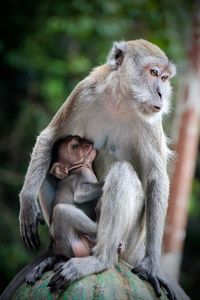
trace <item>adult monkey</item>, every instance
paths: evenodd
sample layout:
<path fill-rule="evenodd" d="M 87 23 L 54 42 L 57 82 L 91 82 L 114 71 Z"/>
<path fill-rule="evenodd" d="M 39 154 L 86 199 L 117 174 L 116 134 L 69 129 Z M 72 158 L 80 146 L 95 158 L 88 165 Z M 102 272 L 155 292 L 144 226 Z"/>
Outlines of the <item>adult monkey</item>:
<path fill-rule="evenodd" d="M 171 90 L 169 80 L 175 73 L 175 66 L 170 63 L 164 52 L 154 45 L 144 40 L 133 41 L 114 43 L 106 64 L 98 67 L 82 81 L 76 87 L 45 130 L 38 137 L 22 190 L 20 194 L 20 228 L 22 237 L 30 248 L 38 248 L 40 243 L 37 231 L 37 223 L 42 221 L 41 213 L 36 199 L 40 189 L 40 202 L 45 218 L 48 222 L 51 202 L 54 197 L 54 189 L 46 176 L 50 162 L 51 150 L 55 141 L 68 135 L 78 135 L 94 142 L 94 146 L 99 152 L 95 164 L 95 172 L 99 180 L 104 180 L 103 194 L 101 198 L 101 212 L 97 237 L 97 243 L 93 250 L 94 255 L 82 258 L 72 258 L 58 269 L 49 284 L 52 288 L 59 288 L 70 282 L 92 273 L 99 272 L 112 266 L 118 261 L 118 246 L 121 240 L 125 241 L 126 260 L 135 267 L 137 274 L 149 280 L 153 285 L 157 295 L 160 296 L 160 285 L 164 285 L 171 297 L 173 296 L 165 283 L 158 278 L 161 277 L 159 263 L 164 223 L 167 209 L 169 184 L 166 168 L 168 150 L 162 126 L 162 114 L 168 112 Z M 186 298 L 185 294 L 177 299 Z"/>

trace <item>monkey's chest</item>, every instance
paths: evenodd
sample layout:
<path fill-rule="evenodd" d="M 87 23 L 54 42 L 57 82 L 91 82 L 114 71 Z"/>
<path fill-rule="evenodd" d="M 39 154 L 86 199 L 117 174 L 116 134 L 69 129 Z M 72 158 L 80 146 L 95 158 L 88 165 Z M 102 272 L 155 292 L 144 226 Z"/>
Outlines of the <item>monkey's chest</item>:
<path fill-rule="evenodd" d="M 93 142 L 94 142 L 94 146 L 98 151 L 97 157 L 95 161 L 95 171 L 99 179 L 103 178 L 108 172 L 112 164 L 116 161 L 128 161 L 134 168 L 138 173 L 140 177 L 140 173 L 141 165 L 146 161 L 142 159 L 141 151 L 140 153 L 139 148 L 140 150 L 138 135 L 132 130 L 128 127 L 117 128 L 116 126 L 114 130 L 114 128 L 110 127 L 106 135 L 102 135 L 101 139 L 94 137 Z"/>
<path fill-rule="evenodd" d="M 141 130 L 142 126 L 141 121 L 137 117 L 131 118 L 124 120 L 113 119 L 112 117 L 105 116 L 100 112 L 96 109 L 94 113 L 88 117 L 84 116 L 84 113 L 79 116 L 80 120 L 73 125 L 72 134 L 76 134 L 81 136 L 90 140 L 94 143 L 94 148 L 98 150 L 97 159 L 96 157 L 94 165 L 95 171 L 96 176 L 97 174 L 98 179 L 102 179 L 106 175 L 112 164 L 116 161 L 127 161 L 131 163 L 140 177 L 140 170 L 145 169 L 141 165 L 145 164 L 146 159 L 143 159 L 144 140 L 147 140 L 145 136 L 141 136 L 144 134 L 144 130 Z"/>

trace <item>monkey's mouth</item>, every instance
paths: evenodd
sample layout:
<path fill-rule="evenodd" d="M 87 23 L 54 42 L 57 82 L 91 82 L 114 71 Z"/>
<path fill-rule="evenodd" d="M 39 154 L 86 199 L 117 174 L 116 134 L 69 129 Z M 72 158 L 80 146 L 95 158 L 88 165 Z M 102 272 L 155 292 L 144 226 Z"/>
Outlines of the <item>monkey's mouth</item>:
<path fill-rule="evenodd" d="M 84 156 L 84 158 L 86 158 L 91 155 L 97 156 L 96 155 L 97 151 L 96 151 L 95 147 L 94 149 L 92 145 L 91 147 L 88 151 Z"/>
<path fill-rule="evenodd" d="M 158 113 L 162 111 L 162 105 L 161 103 L 157 104 L 158 103 L 154 104 L 149 104 L 146 102 L 142 104 L 142 107 L 143 113 L 148 114 L 153 114 Z"/>

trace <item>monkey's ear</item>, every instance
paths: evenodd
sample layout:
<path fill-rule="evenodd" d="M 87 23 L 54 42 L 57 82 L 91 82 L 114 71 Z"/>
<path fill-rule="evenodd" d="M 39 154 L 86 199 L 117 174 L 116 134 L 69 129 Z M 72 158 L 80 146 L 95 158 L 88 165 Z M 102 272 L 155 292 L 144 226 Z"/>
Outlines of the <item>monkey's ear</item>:
<path fill-rule="evenodd" d="M 61 179 L 65 178 L 68 174 L 68 170 L 67 167 L 63 166 L 63 164 L 59 163 L 54 163 L 49 172 L 49 173 L 58 178 Z"/>
<path fill-rule="evenodd" d="M 123 41 L 119 42 L 114 42 L 113 46 L 108 56 L 107 61 L 107 62 L 110 66 L 112 70 L 116 70 L 122 65 L 124 58 L 124 57 L 126 50 L 126 43 Z"/>

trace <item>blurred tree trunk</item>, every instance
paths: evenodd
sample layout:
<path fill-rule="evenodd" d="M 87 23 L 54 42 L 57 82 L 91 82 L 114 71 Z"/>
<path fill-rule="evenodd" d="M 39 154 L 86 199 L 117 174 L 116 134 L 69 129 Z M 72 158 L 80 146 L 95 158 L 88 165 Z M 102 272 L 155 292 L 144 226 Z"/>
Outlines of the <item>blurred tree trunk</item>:
<path fill-rule="evenodd" d="M 171 188 L 167 218 L 166 228 L 164 238 L 164 248 L 163 263 L 164 267 L 174 278 L 178 279 L 179 275 L 181 259 L 184 243 L 187 221 L 187 216 L 188 204 L 192 181 L 194 173 L 198 147 L 199 135 L 200 107 L 200 1 L 196 1 L 195 6 L 193 24 L 193 29 L 191 47 L 188 57 L 189 66 L 182 81 L 181 96 L 179 100 L 175 123 L 179 125 L 176 129 L 178 136 L 176 143 L 176 161 L 171 183 Z"/>

